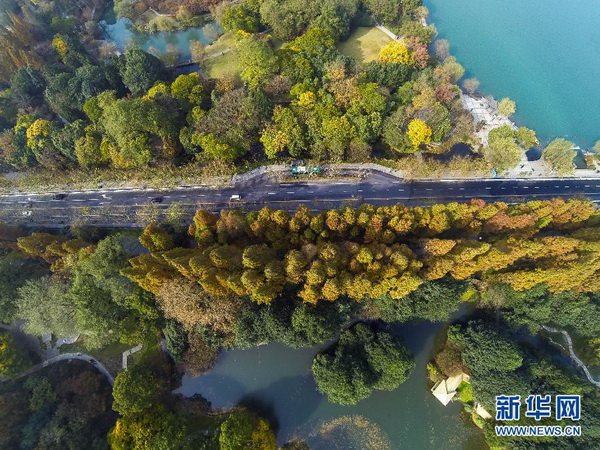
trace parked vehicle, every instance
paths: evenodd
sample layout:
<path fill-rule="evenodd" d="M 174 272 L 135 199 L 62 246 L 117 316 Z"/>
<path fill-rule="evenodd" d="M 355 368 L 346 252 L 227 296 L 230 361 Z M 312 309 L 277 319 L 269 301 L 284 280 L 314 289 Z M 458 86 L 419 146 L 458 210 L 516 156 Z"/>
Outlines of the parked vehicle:
<path fill-rule="evenodd" d="M 320 165 L 313 166 L 305 164 L 301 159 L 297 161 L 293 161 L 290 166 L 290 171 L 292 175 L 307 175 L 320 174 L 323 170 Z"/>

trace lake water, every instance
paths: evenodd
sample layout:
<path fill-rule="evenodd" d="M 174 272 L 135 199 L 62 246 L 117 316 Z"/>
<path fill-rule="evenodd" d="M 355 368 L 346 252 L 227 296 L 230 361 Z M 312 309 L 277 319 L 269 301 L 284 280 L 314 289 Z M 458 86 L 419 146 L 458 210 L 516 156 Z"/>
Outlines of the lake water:
<path fill-rule="evenodd" d="M 508 96 L 517 102 L 517 110 L 515 117 L 518 123 L 537 130 L 540 140 L 545 142 L 555 137 L 565 137 L 582 146 L 590 146 L 600 138 L 600 86 L 597 79 L 600 69 L 600 0 L 424 0 L 431 13 L 429 19 L 438 29 L 440 38 L 449 39 L 451 46 L 451 52 L 467 70 L 467 77 L 475 76 L 480 80 L 482 93 L 499 98 Z"/>
<path fill-rule="evenodd" d="M 187 396 L 200 393 L 217 408 L 228 408 L 240 403 L 249 405 L 271 420 L 278 430 L 278 440 L 281 445 L 295 436 L 306 440 L 314 450 L 342 449 L 347 450 L 385 449 L 430 450 L 486 449 L 481 433 L 461 414 L 462 406 L 457 401 L 445 407 L 428 391 L 426 364 L 430 360 L 436 334 L 441 326 L 425 323 L 398 326 L 393 330 L 403 338 L 416 357 L 416 366 L 407 381 L 394 391 L 375 391 L 372 396 L 355 406 L 349 407 L 332 404 L 318 392 L 310 370 L 311 362 L 318 349 L 291 349 L 277 343 L 249 349 L 223 352 L 214 368 L 206 374 L 195 378 L 184 376 L 179 392 Z"/>
<path fill-rule="evenodd" d="M 186 60 L 190 58 L 189 41 L 194 40 L 199 41 L 206 45 L 211 44 L 215 39 L 214 33 L 206 33 L 206 27 L 210 26 L 218 32 L 223 32 L 220 28 L 214 21 L 202 27 L 197 27 L 189 28 L 183 31 L 150 33 L 146 32 L 139 32 L 132 29 L 130 25 L 130 20 L 121 18 L 117 20 L 113 17 L 107 17 L 102 26 L 108 39 L 116 44 L 119 49 L 124 49 L 127 44 L 132 42 L 145 51 L 155 49 L 161 54 L 165 53 L 169 44 L 175 45 L 181 54 L 180 60 Z"/>

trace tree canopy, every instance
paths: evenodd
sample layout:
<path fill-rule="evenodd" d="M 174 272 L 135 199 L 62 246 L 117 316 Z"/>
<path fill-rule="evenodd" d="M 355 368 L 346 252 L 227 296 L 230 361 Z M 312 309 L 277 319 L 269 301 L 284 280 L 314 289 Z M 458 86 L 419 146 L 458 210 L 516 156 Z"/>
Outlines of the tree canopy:
<path fill-rule="evenodd" d="M 396 388 L 406 380 L 414 365 L 409 352 L 397 337 L 388 332 L 376 329 L 359 323 L 341 333 L 339 340 L 333 347 L 316 356 L 312 364 L 312 369 L 319 391 L 327 395 L 329 401 L 346 405 L 352 405 L 368 397 L 373 390 L 392 390 Z"/>

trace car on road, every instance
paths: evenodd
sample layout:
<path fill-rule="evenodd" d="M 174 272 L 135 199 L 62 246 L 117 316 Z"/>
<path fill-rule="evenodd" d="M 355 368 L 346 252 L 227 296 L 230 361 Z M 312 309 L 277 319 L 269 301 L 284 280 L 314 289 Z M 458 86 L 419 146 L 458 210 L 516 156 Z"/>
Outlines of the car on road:
<path fill-rule="evenodd" d="M 31 210 L 23 210 L 22 213 L 22 215 L 27 217 L 30 216 L 31 216 L 32 212 Z"/>
<path fill-rule="evenodd" d="M 162 203 L 163 199 L 163 197 L 161 196 L 156 196 L 158 197 L 153 197 L 150 201 L 150 203 L 155 204 L 157 204 Z"/>
<path fill-rule="evenodd" d="M 239 194 L 232 194 L 230 197 L 229 201 L 240 201 L 241 199 L 241 195 Z"/>
<path fill-rule="evenodd" d="M 66 194 L 62 193 L 58 193 L 53 196 L 53 200 L 62 200 L 66 198 Z"/>

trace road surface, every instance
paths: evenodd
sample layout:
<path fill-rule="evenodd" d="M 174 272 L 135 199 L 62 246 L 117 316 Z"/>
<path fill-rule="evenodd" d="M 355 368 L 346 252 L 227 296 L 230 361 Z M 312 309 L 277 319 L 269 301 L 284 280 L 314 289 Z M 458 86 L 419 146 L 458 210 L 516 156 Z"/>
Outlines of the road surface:
<path fill-rule="evenodd" d="M 436 181 L 406 181 L 381 172 L 373 171 L 362 178 L 314 179 L 279 181 L 269 175 L 262 175 L 232 186 L 224 187 L 183 187 L 160 189 L 124 189 L 69 192 L 64 198 L 54 198 L 55 193 L 0 195 L 0 220 L 11 222 L 27 222 L 41 225 L 64 226 L 83 220 L 87 223 L 99 226 L 133 227 L 145 222 L 139 212 L 154 209 L 163 211 L 175 203 L 181 207 L 188 221 L 196 209 L 203 208 L 215 211 L 228 208 L 257 209 L 267 206 L 280 209 L 293 210 L 300 205 L 305 205 L 314 210 L 319 210 L 366 203 L 377 205 L 388 205 L 400 203 L 425 206 L 437 203 L 466 202 L 473 198 L 480 198 L 486 201 L 503 201 L 511 203 L 525 200 L 580 196 L 600 203 L 600 179 L 495 179 Z M 235 195 L 240 195 L 240 200 L 230 200 Z M 160 203 L 152 203 L 153 199 L 160 199 Z"/>

